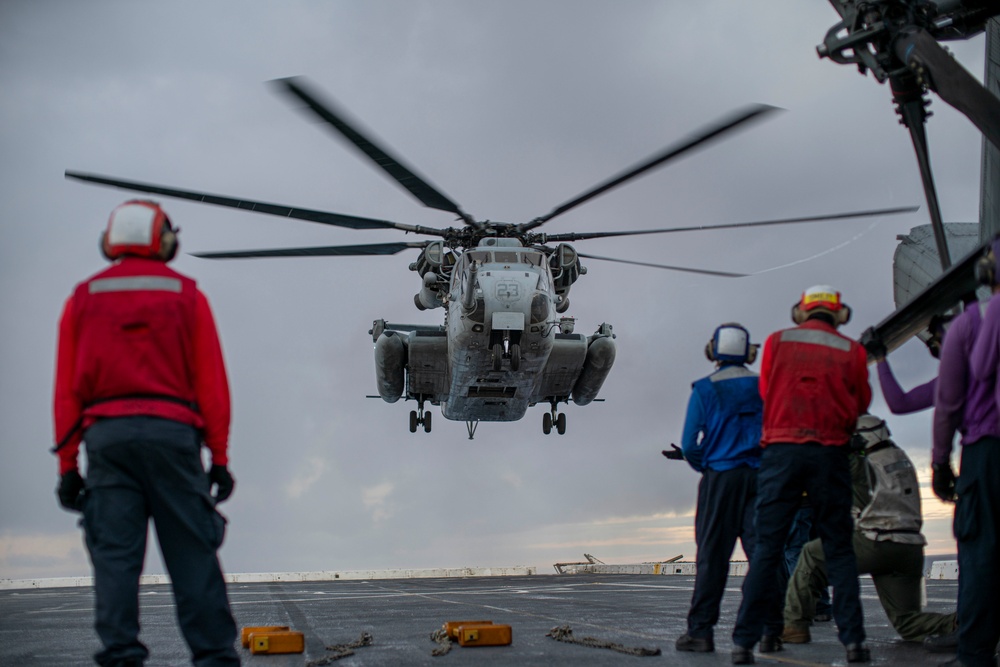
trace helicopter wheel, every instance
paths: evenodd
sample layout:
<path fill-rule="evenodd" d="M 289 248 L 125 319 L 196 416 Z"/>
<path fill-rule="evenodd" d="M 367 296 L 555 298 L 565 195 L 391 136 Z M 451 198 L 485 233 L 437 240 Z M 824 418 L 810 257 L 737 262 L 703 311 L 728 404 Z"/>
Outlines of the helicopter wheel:
<path fill-rule="evenodd" d="M 560 413 L 556 420 L 556 427 L 558 434 L 562 435 L 565 434 L 566 428 L 566 417 L 565 413 Z"/>
<path fill-rule="evenodd" d="M 498 343 L 493 345 L 492 351 L 493 371 L 501 371 L 503 350 L 502 344 Z"/>
<path fill-rule="evenodd" d="M 427 410 L 424 414 L 422 422 L 425 433 L 430 433 L 432 427 L 431 412 Z"/>
<path fill-rule="evenodd" d="M 543 433 L 547 435 L 551 433 L 552 425 L 552 417 L 550 413 L 547 412 L 543 414 L 543 420 L 542 427 Z"/>
<path fill-rule="evenodd" d="M 513 343 L 510 348 L 510 360 L 511 370 L 517 372 L 519 369 L 521 358 L 521 349 L 519 343 Z"/>
<path fill-rule="evenodd" d="M 415 433 L 417 429 L 418 422 L 417 415 L 417 411 L 411 411 L 409 418 L 409 429 L 411 433 Z"/>

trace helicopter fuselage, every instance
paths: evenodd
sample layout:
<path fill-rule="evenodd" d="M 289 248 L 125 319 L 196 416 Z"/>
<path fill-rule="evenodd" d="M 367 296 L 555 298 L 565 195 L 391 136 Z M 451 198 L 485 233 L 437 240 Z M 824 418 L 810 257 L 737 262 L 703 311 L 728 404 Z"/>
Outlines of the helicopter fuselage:
<path fill-rule="evenodd" d="M 549 322 L 555 311 L 552 278 L 546 257 L 541 251 L 517 246 L 480 248 L 463 253 L 453 271 L 448 302 L 447 331 L 450 378 L 447 399 L 441 402 L 442 416 L 453 420 L 512 421 L 522 418 L 535 395 L 535 389 L 551 352 L 554 340 L 553 331 L 559 324 Z"/>

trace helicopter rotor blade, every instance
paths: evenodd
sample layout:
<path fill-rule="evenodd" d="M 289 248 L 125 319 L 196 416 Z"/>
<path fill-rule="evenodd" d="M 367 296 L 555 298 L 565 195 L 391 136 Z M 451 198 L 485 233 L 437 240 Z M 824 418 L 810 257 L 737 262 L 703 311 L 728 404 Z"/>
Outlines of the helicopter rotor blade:
<path fill-rule="evenodd" d="M 1000 100 L 987 89 L 964 68 L 928 33 L 921 29 L 902 36 L 894 43 L 895 53 L 907 66 L 918 73 L 918 77 L 947 103 L 965 115 L 995 147 L 1000 148 Z"/>
<path fill-rule="evenodd" d="M 402 162 L 357 129 L 354 122 L 348 122 L 346 114 L 328 100 L 320 101 L 316 95 L 307 90 L 302 77 L 293 77 L 273 80 L 278 89 L 288 93 L 306 105 L 309 109 L 346 139 L 381 169 L 405 188 L 419 201 L 427 207 L 454 213 L 471 225 L 475 224 L 473 218 L 462 211 L 459 206 L 425 179 L 406 166 Z"/>
<path fill-rule="evenodd" d="M 733 113 L 706 127 L 679 143 L 669 147 L 605 182 L 560 205 L 547 214 L 519 226 L 520 231 L 528 231 L 549 221 L 557 216 L 633 179 L 644 173 L 686 153 L 752 120 L 757 119 L 768 113 L 779 110 L 779 108 L 761 104 L 755 104 Z"/>
<path fill-rule="evenodd" d="M 283 217 L 354 229 L 398 229 L 408 232 L 439 236 L 447 235 L 447 230 L 410 225 L 382 220 L 287 206 L 179 189 L 80 172 L 66 170 L 65 177 L 82 181 L 100 184 L 135 191 L 155 194 Z"/>
<path fill-rule="evenodd" d="M 234 251 L 199 252 L 190 254 L 195 257 L 213 259 L 283 257 L 330 256 L 356 256 L 393 255 L 410 248 L 425 248 L 428 242 L 396 242 L 388 243 L 311 247 Z"/>
<path fill-rule="evenodd" d="M 750 274 L 735 273 L 675 266 L 614 258 L 581 253 L 577 253 L 579 257 L 583 258 L 649 267 L 684 272 L 724 277 L 736 278 L 748 276 Z"/>
<path fill-rule="evenodd" d="M 888 215 L 916 212 L 920 207 L 910 206 L 835 214 L 770 220 L 722 224 L 718 225 L 707 225 L 641 230 L 571 233 L 545 235 L 545 242 L 559 242 L 623 236 L 709 230 L 738 228 L 825 221 L 873 216 Z"/>

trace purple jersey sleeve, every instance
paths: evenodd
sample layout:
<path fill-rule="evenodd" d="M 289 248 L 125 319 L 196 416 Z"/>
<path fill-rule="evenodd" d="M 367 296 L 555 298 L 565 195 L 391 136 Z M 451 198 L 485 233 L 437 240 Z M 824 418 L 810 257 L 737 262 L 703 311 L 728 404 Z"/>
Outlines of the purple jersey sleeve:
<path fill-rule="evenodd" d="M 907 414 L 927 409 L 933 407 L 937 378 L 931 380 L 914 388 L 908 392 L 904 392 L 894 376 L 887 360 L 882 360 L 877 365 L 879 384 L 886 403 L 893 414 Z"/>

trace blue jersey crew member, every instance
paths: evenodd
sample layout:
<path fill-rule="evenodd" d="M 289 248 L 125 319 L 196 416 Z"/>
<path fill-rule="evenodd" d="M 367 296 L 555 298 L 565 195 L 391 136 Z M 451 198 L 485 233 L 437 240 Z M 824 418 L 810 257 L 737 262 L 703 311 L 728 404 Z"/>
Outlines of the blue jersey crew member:
<path fill-rule="evenodd" d="M 776 576 L 782 564 L 784 544 L 804 491 L 808 493 L 814 512 L 815 527 L 822 543 L 833 590 L 833 614 L 850 663 L 870 661 L 864 630 L 856 562 L 852 544 L 853 526 L 851 515 L 852 489 L 847 450 L 859 416 L 867 410 L 871 399 L 865 350 L 860 344 L 838 333 L 837 328 L 849 321 L 850 311 L 834 288 L 824 285 L 808 288 L 792 309 L 792 320 L 799 326 L 776 332 L 766 339 L 761 360 L 760 391 L 764 403 L 762 442 L 755 521 L 758 539 L 743 586 L 743 598 L 733 633 L 733 664 L 753 664 L 753 648 L 759 641 L 761 653 L 781 650 L 783 598 Z"/>
<path fill-rule="evenodd" d="M 171 579 L 180 627 L 197 667 L 217 667 L 241 664 L 235 649 L 236 625 L 231 613 L 217 551 L 223 539 L 225 520 L 214 508 L 234 490 L 227 455 L 230 420 L 230 393 L 220 343 L 209 303 L 194 281 L 166 267 L 177 251 L 177 235 L 164 211 L 156 203 L 134 200 L 113 210 L 100 245 L 111 266 L 79 284 L 66 302 L 60 322 L 54 397 L 54 416 L 60 479 L 57 495 L 64 508 L 83 512 L 83 529 L 94 572 L 96 630 L 104 648 L 93 657 L 103 667 L 140 667 L 150 653 L 139 640 L 139 580 L 145 558 L 148 522 L 152 518 L 163 558 Z M 80 443 L 85 443 L 88 463 L 85 482 L 77 467 Z M 200 456 L 203 441 L 211 453 L 212 465 L 207 475 Z"/>
<path fill-rule="evenodd" d="M 693 383 L 682 436 L 683 458 L 703 476 L 699 484 L 695 522 L 695 536 L 697 547 L 695 584 L 687 620 L 687 632 L 676 640 L 677 651 L 714 652 L 714 627 L 719 619 L 719 611 L 729 570 L 729 562 L 738 538 L 748 558 L 753 552 L 756 539 L 753 524 L 753 508 L 757 485 L 757 469 L 759 465 L 762 405 L 758 385 L 758 376 L 745 366 L 755 360 L 758 346 L 751 344 L 749 332 L 737 323 L 719 325 L 706 347 L 706 356 L 718 366 L 715 372 Z"/>
<path fill-rule="evenodd" d="M 947 665 L 976 667 L 996 665 L 1000 636 L 1000 612 L 997 601 L 1000 596 L 1000 449 L 1000 417 L 998 371 L 1000 364 L 1000 285 L 996 262 L 1000 249 L 1000 237 L 996 237 L 975 268 L 979 283 L 992 287 L 993 295 L 988 304 L 971 304 L 953 322 L 942 347 L 933 426 L 932 487 L 937 497 L 947 501 L 957 501 L 953 527 L 958 549 L 959 577 L 957 658 Z M 956 431 L 961 435 L 961 474 L 956 481 L 950 461 Z"/>

